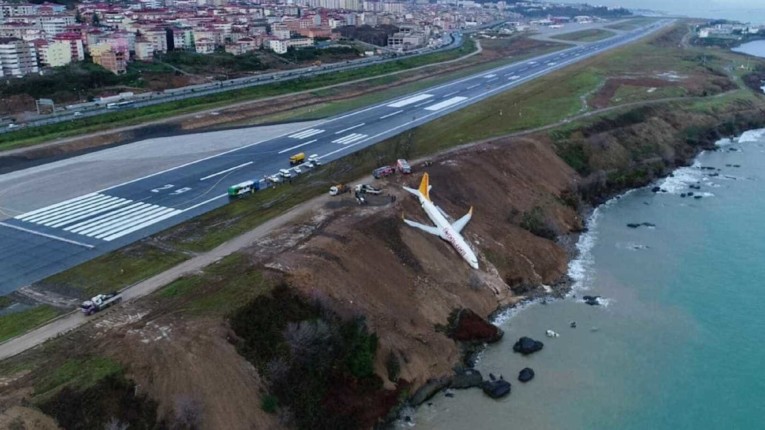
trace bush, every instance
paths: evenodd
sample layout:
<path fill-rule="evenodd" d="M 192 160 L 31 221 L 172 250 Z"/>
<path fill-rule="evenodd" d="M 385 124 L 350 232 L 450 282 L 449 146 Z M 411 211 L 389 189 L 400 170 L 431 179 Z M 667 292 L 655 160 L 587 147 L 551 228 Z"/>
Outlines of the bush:
<path fill-rule="evenodd" d="M 270 394 L 266 394 L 261 400 L 261 409 L 266 412 L 272 414 L 276 412 L 278 408 L 278 399 L 274 396 Z"/>
<path fill-rule="evenodd" d="M 524 229 L 539 237 L 551 240 L 555 240 L 558 235 L 556 230 L 552 224 L 546 219 L 542 209 L 539 207 L 535 207 L 530 211 L 524 212 L 520 226 Z"/>

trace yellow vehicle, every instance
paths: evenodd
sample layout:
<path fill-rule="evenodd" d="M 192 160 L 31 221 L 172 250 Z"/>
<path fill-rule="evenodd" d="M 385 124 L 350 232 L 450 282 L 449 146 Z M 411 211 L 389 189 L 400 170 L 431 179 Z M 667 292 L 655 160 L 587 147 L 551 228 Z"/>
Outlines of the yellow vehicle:
<path fill-rule="evenodd" d="M 305 154 L 301 152 L 293 155 L 290 158 L 290 165 L 293 166 L 301 164 L 305 161 Z"/>

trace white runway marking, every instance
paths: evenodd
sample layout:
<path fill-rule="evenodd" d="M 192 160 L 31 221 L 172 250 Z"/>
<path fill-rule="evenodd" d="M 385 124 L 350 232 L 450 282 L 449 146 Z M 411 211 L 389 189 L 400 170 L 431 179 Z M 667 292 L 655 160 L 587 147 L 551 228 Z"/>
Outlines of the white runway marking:
<path fill-rule="evenodd" d="M 520 78 L 520 76 L 518 75 L 514 75 L 509 77 L 508 76 L 508 80 L 515 80 Z"/>
<path fill-rule="evenodd" d="M 433 95 L 429 94 L 419 94 L 421 95 L 414 96 L 392 103 L 386 106 L 394 108 L 399 108 L 433 97 Z"/>
<path fill-rule="evenodd" d="M 290 135 L 287 137 L 298 139 L 304 139 L 321 133 L 325 131 L 326 130 L 320 129 L 309 129 L 301 132 Z"/>
<path fill-rule="evenodd" d="M 391 117 L 398 114 L 403 112 L 403 110 L 401 110 L 381 116 L 380 119 L 384 119 L 390 117 Z"/>
<path fill-rule="evenodd" d="M 293 146 L 294 147 L 287 148 L 283 150 L 278 152 L 278 154 L 280 154 L 293 150 L 317 141 L 317 139 L 313 139 L 313 140 L 305 142 L 301 144 Z"/>
<path fill-rule="evenodd" d="M 92 249 L 94 245 L 87 244 L 64 238 L 53 235 L 47 234 L 17 226 L 11 224 L 7 224 L 3 222 L 0 222 L 0 225 L 13 229 L 40 236 L 80 246 Z"/>
<path fill-rule="evenodd" d="M 336 132 L 333 134 L 341 134 L 343 133 L 354 129 L 365 125 L 365 123 L 361 123 L 350 127 Z"/>
<path fill-rule="evenodd" d="M 472 85 L 468 87 L 467 86 L 467 90 L 469 90 L 477 87 L 481 85 L 482 84 L 475 84 L 473 85 Z"/>
<path fill-rule="evenodd" d="M 459 91 L 455 91 L 450 93 L 449 93 L 441 97 L 442 98 L 447 98 L 453 96 L 455 94 L 459 93 Z"/>
<path fill-rule="evenodd" d="M 333 141 L 333 143 L 341 144 L 346 145 L 350 143 L 364 138 L 368 135 L 364 134 L 353 133 L 353 134 L 348 135 L 339 139 Z"/>
<path fill-rule="evenodd" d="M 488 79 L 494 78 L 497 75 L 495 74 L 486 74 L 488 75 L 484 75 L 483 78 Z"/>
<path fill-rule="evenodd" d="M 432 100 L 427 100 L 429 101 L 425 101 L 425 102 L 414 105 L 415 108 L 418 107 L 429 104 L 430 103 L 434 101 Z"/>
<path fill-rule="evenodd" d="M 200 178 L 200 182 L 210 178 L 218 176 L 249 165 L 254 163 L 250 161 L 228 169 Z"/>
<path fill-rule="evenodd" d="M 467 97 L 457 96 L 428 107 L 424 110 L 435 111 L 440 110 L 456 104 L 461 102 L 467 99 Z"/>
<path fill-rule="evenodd" d="M 93 237 L 107 241 L 113 240 L 185 211 L 173 208 L 150 204 L 103 194 L 91 194 L 80 198 L 74 199 L 49 206 L 15 217 L 20 221 L 43 226 L 53 229 L 61 228 L 63 231 L 88 237 Z M 8 224 L 14 228 L 42 236 L 93 248 L 93 246 L 57 236 Z M 215 175 L 224 173 L 220 172 Z"/>

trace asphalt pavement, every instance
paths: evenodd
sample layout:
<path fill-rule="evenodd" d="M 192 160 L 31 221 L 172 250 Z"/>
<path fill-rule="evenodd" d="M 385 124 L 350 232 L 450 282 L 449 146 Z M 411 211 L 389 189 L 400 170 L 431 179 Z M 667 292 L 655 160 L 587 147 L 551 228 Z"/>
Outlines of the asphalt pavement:
<path fill-rule="evenodd" d="M 289 167 L 289 157 L 296 153 L 317 154 L 323 163 L 335 160 L 546 74 L 637 39 L 670 23 L 666 21 L 621 34 L 609 39 L 576 47 L 486 71 L 315 123 L 308 128 L 288 130 L 278 137 L 259 140 L 255 135 L 251 142 L 222 152 L 158 171 L 95 191 L 77 195 L 75 184 L 67 195 L 75 196 L 50 205 L 32 209 L 0 222 L 0 294 L 4 294 L 126 245 L 228 203 L 227 187 L 243 181 L 258 180 Z M 59 181 L 64 184 L 70 181 L 63 174 Z"/>

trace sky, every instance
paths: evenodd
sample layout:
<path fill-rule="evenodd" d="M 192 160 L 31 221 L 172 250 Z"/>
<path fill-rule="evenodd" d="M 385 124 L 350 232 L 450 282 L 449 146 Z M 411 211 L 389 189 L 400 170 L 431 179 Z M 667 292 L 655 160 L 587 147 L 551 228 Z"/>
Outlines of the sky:
<path fill-rule="evenodd" d="M 750 21 L 754 23 L 765 24 L 765 0 L 587 0 L 590 4 L 610 6 L 622 6 L 628 8 L 635 8 L 661 10 L 674 14 L 697 17 L 712 18 L 721 18 L 746 22 Z M 569 3 L 581 3 L 585 0 L 558 0 Z"/>

